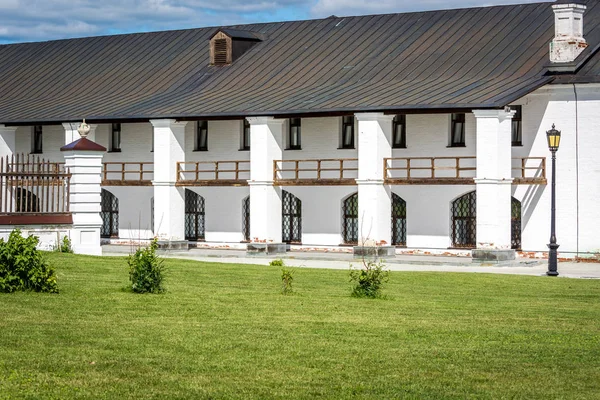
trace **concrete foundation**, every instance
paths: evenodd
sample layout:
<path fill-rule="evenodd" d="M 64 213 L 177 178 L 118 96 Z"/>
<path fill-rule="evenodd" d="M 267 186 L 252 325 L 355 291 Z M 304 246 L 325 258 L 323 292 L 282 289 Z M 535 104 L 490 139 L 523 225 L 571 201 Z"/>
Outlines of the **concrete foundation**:
<path fill-rule="evenodd" d="M 365 258 L 370 260 L 375 259 L 387 259 L 395 257 L 395 247 L 391 246 L 354 246 L 353 249 L 354 259 L 360 259 Z"/>
<path fill-rule="evenodd" d="M 489 262 L 497 263 L 502 262 L 515 260 L 515 250 L 478 249 L 474 249 L 472 252 L 472 259 L 474 263 Z"/>
<path fill-rule="evenodd" d="M 284 243 L 248 243 L 247 248 L 247 256 L 261 256 L 266 255 L 285 254 L 288 249 L 288 245 Z"/>
<path fill-rule="evenodd" d="M 189 249 L 189 245 L 188 241 L 185 240 L 181 241 L 182 240 L 176 241 L 161 240 L 157 242 L 158 248 L 160 250 L 176 250 L 180 251 L 183 250 L 187 250 Z"/>

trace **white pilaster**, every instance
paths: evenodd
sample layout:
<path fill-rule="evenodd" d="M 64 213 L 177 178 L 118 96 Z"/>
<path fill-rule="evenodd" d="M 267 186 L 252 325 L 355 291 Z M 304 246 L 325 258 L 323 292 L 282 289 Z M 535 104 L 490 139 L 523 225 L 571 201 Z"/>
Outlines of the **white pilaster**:
<path fill-rule="evenodd" d="M 0 157 L 8 156 L 12 156 L 15 152 L 16 148 L 16 133 L 17 127 L 8 127 L 4 125 L 0 125 Z"/>
<path fill-rule="evenodd" d="M 73 227 L 71 231 L 71 239 L 74 252 L 78 254 L 97 255 L 102 255 L 100 235 L 102 220 L 100 215 L 101 209 L 101 180 L 103 151 L 77 150 L 64 151 L 65 166 L 71 173 L 69 202 L 73 220 Z"/>
<path fill-rule="evenodd" d="M 77 122 L 68 122 L 66 123 L 62 123 L 63 127 L 65 131 L 65 145 L 69 144 L 81 138 L 77 130 L 81 123 Z M 97 124 L 89 124 L 90 130 L 87 137 L 90 141 L 95 141 L 95 132 L 98 126 Z"/>
<path fill-rule="evenodd" d="M 474 110 L 477 127 L 477 148 L 476 152 L 477 168 L 475 181 L 476 185 L 476 201 L 477 215 L 476 236 L 478 249 L 511 250 L 511 185 L 513 180 L 511 176 L 511 121 L 515 111 L 507 110 Z"/>
<path fill-rule="evenodd" d="M 185 239 L 185 197 L 184 188 L 175 186 L 177 179 L 177 172 L 176 163 L 185 161 L 185 127 L 188 122 L 181 122 L 171 119 L 150 120 L 154 130 L 154 178 L 153 182 L 154 188 L 154 233 L 160 240 L 175 241 L 181 241 Z"/>
<path fill-rule="evenodd" d="M 271 117 L 249 117 L 250 129 L 250 167 L 251 171 L 249 183 L 250 191 L 250 216 L 251 242 L 282 243 L 282 211 L 281 188 L 273 185 L 273 160 L 281 160 L 283 155 L 283 125 L 285 120 Z"/>
<path fill-rule="evenodd" d="M 359 231 L 359 245 L 391 245 L 391 189 L 389 185 L 384 185 L 384 159 L 392 157 L 392 126 L 393 116 L 380 113 L 363 113 L 355 115 L 358 121 L 358 179 L 356 180 L 358 187 Z"/>

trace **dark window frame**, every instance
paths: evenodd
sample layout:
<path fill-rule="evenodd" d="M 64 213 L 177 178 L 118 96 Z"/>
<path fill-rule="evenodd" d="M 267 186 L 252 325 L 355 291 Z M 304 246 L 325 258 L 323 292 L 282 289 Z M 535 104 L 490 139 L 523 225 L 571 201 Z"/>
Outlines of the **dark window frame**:
<path fill-rule="evenodd" d="M 34 125 L 32 133 L 31 148 L 31 154 L 42 154 L 43 152 L 43 126 L 41 125 Z"/>
<path fill-rule="evenodd" d="M 121 130 L 122 128 L 121 123 L 112 123 L 111 126 L 109 152 L 121 152 Z"/>
<path fill-rule="evenodd" d="M 208 151 L 208 120 L 200 120 L 196 122 L 196 128 L 194 140 L 194 151 Z"/>
<path fill-rule="evenodd" d="M 450 136 L 449 147 L 466 147 L 466 136 L 465 132 L 466 118 L 466 113 L 452 113 L 451 116 L 450 132 Z M 457 129 L 460 127 L 460 130 Z"/>
<path fill-rule="evenodd" d="M 398 114 L 394 117 L 392 127 L 393 128 L 392 135 L 392 148 L 397 149 L 403 149 L 407 148 L 406 139 L 406 114 Z M 399 126 L 401 129 L 399 130 Z"/>
<path fill-rule="evenodd" d="M 302 150 L 301 143 L 301 118 L 289 118 L 288 135 L 288 141 L 286 150 Z"/>
<path fill-rule="evenodd" d="M 250 149 L 250 138 L 251 126 L 249 122 L 245 119 L 243 121 L 242 128 L 240 144 L 240 146 L 239 150 L 242 151 L 249 151 Z"/>
<path fill-rule="evenodd" d="M 511 106 L 512 110 L 516 111 L 512 119 L 511 124 L 511 140 L 512 146 L 522 146 L 522 108 L 521 104 L 516 106 Z"/>
<path fill-rule="evenodd" d="M 355 131 L 354 127 L 355 125 L 354 116 L 342 116 L 342 125 L 340 145 L 339 149 L 355 149 Z"/>

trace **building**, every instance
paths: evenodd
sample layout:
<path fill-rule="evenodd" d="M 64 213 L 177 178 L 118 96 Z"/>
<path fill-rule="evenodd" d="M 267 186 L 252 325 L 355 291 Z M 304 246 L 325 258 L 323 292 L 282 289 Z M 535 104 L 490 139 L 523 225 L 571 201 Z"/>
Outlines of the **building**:
<path fill-rule="evenodd" d="M 78 138 L 76 129 L 84 117 L 91 125 L 90 139 L 109 149 L 94 148 L 96 156 L 87 172 L 88 186 L 63 194 L 62 218 L 74 212 L 68 205 L 82 200 L 89 217 L 87 242 L 99 247 L 98 231 L 105 241 L 126 242 L 156 236 L 173 244 L 190 242 L 256 248 L 268 243 L 270 251 L 281 250 L 283 243 L 310 248 L 363 244 L 391 249 L 482 249 L 509 259 L 515 251 L 546 252 L 550 220 L 549 156 L 545 133 L 554 125 L 563 133 L 558 157 L 557 230 L 563 256 L 592 254 L 600 248 L 595 232 L 600 220 L 597 198 L 600 193 L 599 145 L 600 112 L 600 5 L 595 1 L 545 3 L 313 20 L 97 37 L 0 46 L 0 156 L 4 157 L 1 207 L 5 231 L 20 224 L 40 232 L 71 231 L 71 219 L 55 220 L 42 193 L 53 185 L 9 179 L 17 154 L 26 169 L 37 155 L 52 162 L 54 170 L 64 172 L 62 147 Z M 75 247 L 85 239 L 74 237 Z"/>

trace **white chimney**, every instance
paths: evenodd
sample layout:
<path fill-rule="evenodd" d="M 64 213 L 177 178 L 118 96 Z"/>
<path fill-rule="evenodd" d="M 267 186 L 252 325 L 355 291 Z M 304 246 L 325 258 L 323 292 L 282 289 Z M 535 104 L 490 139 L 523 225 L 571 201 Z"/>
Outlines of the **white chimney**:
<path fill-rule="evenodd" d="M 581 52 L 588 46 L 583 36 L 583 14 L 587 7 L 584 5 L 564 2 L 561 4 L 556 4 L 552 6 L 555 16 L 555 36 L 553 40 L 550 44 L 550 60 L 554 63 L 565 63 L 574 61 Z"/>

